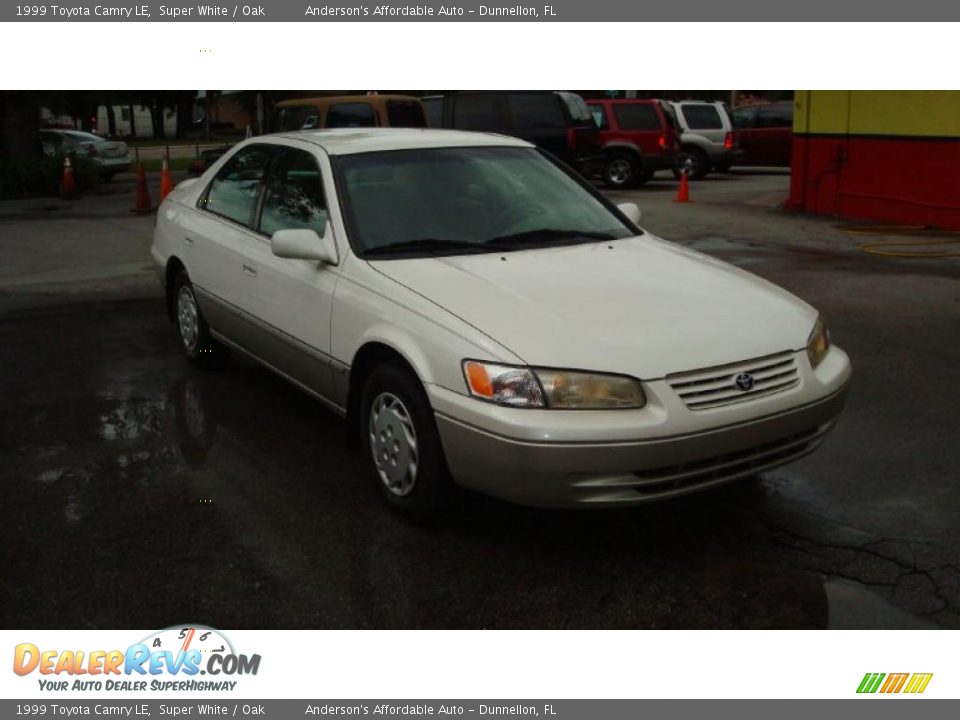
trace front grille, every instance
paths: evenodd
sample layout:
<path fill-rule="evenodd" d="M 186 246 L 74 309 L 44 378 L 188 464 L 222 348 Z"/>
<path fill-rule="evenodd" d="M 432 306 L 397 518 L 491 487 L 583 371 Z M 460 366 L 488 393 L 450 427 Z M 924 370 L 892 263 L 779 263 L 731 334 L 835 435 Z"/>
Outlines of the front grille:
<path fill-rule="evenodd" d="M 725 366 L 676 374 L 667 376 L 667 382 L 690 410 L 701 410 L 719 407 L 764 397 L 788 390 L 799 383 L 799 373 L 794 353 L 786 352 L 775 355 Z M 752 386 L 742 390 L 736 383 L 737 377 L 745 373 L 752 377 Z"/>
<path fill-rule="evenodd" d="M 752 474 L 787 463 L 812 451 L 819 445 L 832 424 L 828 424 L 755 447 L 695 462 L 633 472 L 633 480 L 630 484 L 635 492 L 644 496 L 656 496 L 674 494 L 700 486 L 707 485 Z"/>

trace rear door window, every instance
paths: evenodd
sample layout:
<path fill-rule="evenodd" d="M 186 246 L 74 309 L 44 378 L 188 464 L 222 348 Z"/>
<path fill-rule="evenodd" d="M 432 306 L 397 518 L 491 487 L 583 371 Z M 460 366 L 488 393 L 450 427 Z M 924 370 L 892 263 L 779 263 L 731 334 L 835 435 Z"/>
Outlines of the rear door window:
<path fill-rule="evenodd" d="M 496 97 L 493 95 L 479 94 L 456 96 L 454 104 L 454 127 L 458 129 L 473 130 L 493 130 L 500 129 L 497 114 Z"/>
<path fill-rule="evenodd" d="M 326 128 L 359 127 L 375 127 L 377 123 L 374 109 L 369 103 L 338 103 L 330 106 L 327 113 Z"/>
<path fill-rule="evenodd" d="M 620 129 L 632 131 L 658 131 L 662 129 L 660 119 L 652 104 L 644 103 L 619 103 L 612 106 Z"/>
<path fill-rule="evenodd" d="M 705 104 L 681 105 L 682 112 L 687 125 L 690 129 L 696 130 L 700 129 L 704 130 L 723 129 L 723 123 L 720 115 L 717 109 L 714 105 Z"/>
<path fill-rule="evenodd" d="M 312 229 L 322 234 L 325 228 L 327 217 L 319 165 L 314 157 L 304 150 L 284 149 L 274 164 L 265 185 L 265 190 L 259 225 L 259 231 L 271 237 L 275 231 L 285 229 Z"/>
<path fill-rule="evenodd" d="M 209 186 L 203 206 L 206 210 L 244 225 L 250 226 L 261 180 L 273 153 L 271 147 L 264 145 L 253 145 L 238 151 L 220 170 Z"/>
<path fill-rule="evenodd" d="M 390 127 L 410 127 L 419 128 L 426 127 L 427 125 L 423 109 L 420 103 L 413 101 L 403 101 L 391 100 L 386 103 L 387 115 Z"/>

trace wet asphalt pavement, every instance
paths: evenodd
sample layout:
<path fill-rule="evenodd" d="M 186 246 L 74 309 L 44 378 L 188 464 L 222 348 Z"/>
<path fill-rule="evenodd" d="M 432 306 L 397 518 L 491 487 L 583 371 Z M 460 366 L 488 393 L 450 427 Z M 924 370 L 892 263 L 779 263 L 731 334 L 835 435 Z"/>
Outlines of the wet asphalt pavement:
<path fill-rule="evenodd" d="M 847 411 L 819 451 L 786 468 L 702 494 L 636 509 L 605 511 L 546 511 L 513 506 L 474 495 L 437 527 L 413 527 L 386 511 L 362 473 L 339 418 L 270 373 L 235 354 L 227 370 L 211 373 L 192 368 L 179 354 L 175 331 L 164 315 L 158 290 L 106 292 L 32 303 L 13 293 L 0 293 L 0 493 L 1 625 L 8 628 L 164 627 L 187 621 L 228 628 L 681 628 L 960 627 L 960 437 L 956 420 L 960 358 L 960 265 L 873 260 L 852 253 L 738 242 L 691 231 L 683 242 L 766 276 L 814 302 L 829 317 L 834 337 L 854 358 L 855 376 Z"/>

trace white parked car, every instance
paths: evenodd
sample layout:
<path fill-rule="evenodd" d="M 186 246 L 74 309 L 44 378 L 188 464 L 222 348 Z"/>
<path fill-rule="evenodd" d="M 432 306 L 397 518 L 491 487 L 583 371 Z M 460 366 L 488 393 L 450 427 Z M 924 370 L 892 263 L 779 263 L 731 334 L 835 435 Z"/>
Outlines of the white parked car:
<path fill-rule="evenodd" d="M 417 519 L 437 512 L 456 484 L 521 503 L 549 506 L 633 505 L 705 488 L 788 462 L 815 449 L 841 411 L 851 371 L 846 353 L 832 345 L 816 310 L 789 293 L 749 273 L 653 236 L 637 227 L 636 205 L 613 206 L 595 190 L 526 142 L 501 136 L 444 130 L 367 129 L 307 131 L 253 138 L 237 145 L 199 178 L 181 183 L 160 207 L 152 249 L 186 356 L 200 365 L 216 365 L 232 347 L 252 356 L 346 417 L 359 433 L 368 471 L 391 506 Z"/>

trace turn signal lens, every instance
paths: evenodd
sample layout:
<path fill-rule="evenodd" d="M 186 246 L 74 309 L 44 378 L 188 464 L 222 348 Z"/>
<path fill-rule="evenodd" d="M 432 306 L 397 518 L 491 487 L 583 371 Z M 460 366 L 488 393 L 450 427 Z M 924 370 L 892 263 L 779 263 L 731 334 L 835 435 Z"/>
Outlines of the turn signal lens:
<path fill-rule="evenodd" d="M 532 371 L 527 368 L 508 366 L 472 361 L 464 361 L 463 366 L 464 375 L 470 392 L 473 396 L 499 404 L 516 407 L 540 408 L 544 407 L 543 393 Z"/>
<path fill-rule="evenodd" d="M 830 346 L 829 332 L 822 320 L 818 318 L 812 332 L 809 336 L 806 349 L 811 367 L 816 368 L 820 363 L 829 350 Z"/>

